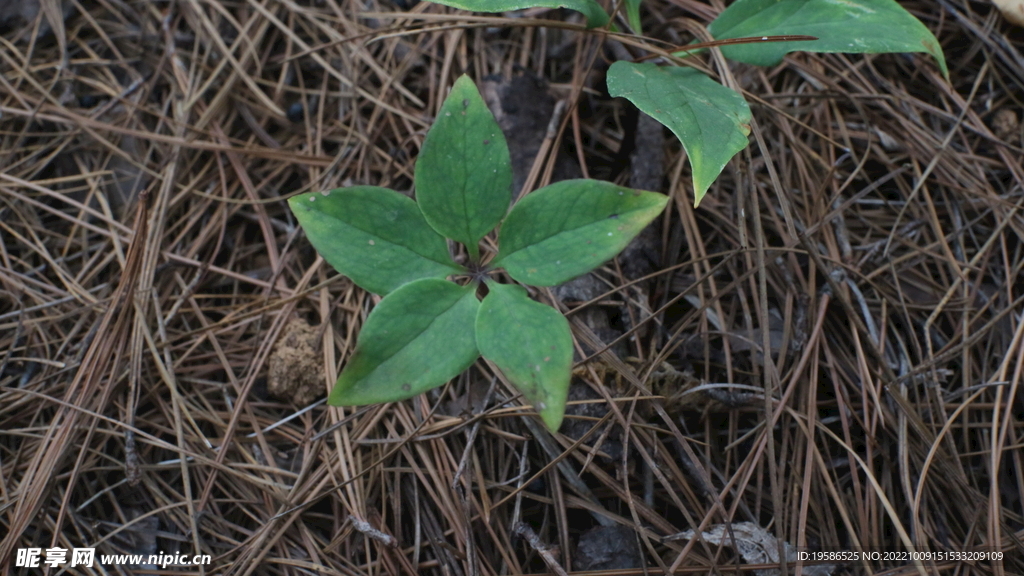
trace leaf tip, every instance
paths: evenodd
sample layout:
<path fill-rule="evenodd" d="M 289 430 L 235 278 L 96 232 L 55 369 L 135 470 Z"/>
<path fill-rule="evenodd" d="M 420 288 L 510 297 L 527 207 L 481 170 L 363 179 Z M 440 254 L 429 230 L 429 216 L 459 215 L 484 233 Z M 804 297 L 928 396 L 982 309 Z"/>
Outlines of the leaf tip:
<path fill-rule="evenodd" d="M 467 84 L 476 90 L 476 86 L 474 81 L 472 79 L 467 73 L 464 73 L 458 77 L 452 87 L 452 91 L 459 90 L 463 90 L 467 88 Z"/>
<path fill-rule="evenodd" d="M 344 369 L 338 378 L 328 397 L 327 403 L 328 405 L 337 407 L 354 405 L 351 401 L 347 392 L 351 389 L 353 382 L 349 382 Z"/>
<path fill-rule="evenodd" d="M 552 434 L 557 433 L 564 419 L 564 410 L 550 409 L 541 404 L 537 406 L 542 420 L 547 428 Z"/>

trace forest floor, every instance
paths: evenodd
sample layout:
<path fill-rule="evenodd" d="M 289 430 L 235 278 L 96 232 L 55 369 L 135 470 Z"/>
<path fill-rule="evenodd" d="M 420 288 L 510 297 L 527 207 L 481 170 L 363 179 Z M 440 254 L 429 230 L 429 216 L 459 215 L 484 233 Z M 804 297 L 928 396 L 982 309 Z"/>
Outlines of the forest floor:
<path fill-rule="evenodd" d="M 606 574 L 734 574 L 751 561 L 773 575 L 782 539 L 797 551 L 905 552 L 926 550 L 974 554 L 918 563 L 896 554 L 803 569 L 804 574 L 1024 574 L 1024 148 L 1024 30 L 1010 26 L 987 0 L 902 1 L 937 36 L 949 62 L 949 82 L 926 54 L 842 55 L 795 53 L 773 68 L 702 61 L 710 73 L 740 88 L 753 110 L 751 145 L 730 162 L 696 210 L 685 152 L 670 132 L 656 130 L 657 150 L 641 153 L 637 114 L 626 101 L 608 97 L 603 77 L 611 60 L 644 52 L 582 26 L 578 13 L 562 10 L 477 16 L 432 4 L 379 0 L 262 1 L 42 0 L 0 4 L 0 570 L 6 574 L 23 548 L 95 548 L 97 553 L 210 555 L 210 565 L 173 564 L 160 574 L 507 574 L 616 569 Z M 662 166 L 649 187 L 672 197 L 644 256 L 654 260 L 649 276 L 634 283 L 622 257 L 596 272 L 604 291 L 592 299 L 537 295 L 570 313 L 582 360 L 574 370 L 574 404 L 560 434 L 548 434 L 523 399 L 481 360 L 447 386 L 404 402 L 360 408 L 329 408 L 323 401 L 376 299 L 336 273 L 312 249 L 284 201 L 299 192 L 368 183 L 411 193 L 413 162 L 447 88 L 462 74 L 503 87 L 516 78 L 544 78 L 536 103 L 567 103 L 542 156 L 523 153 L 540 187 L 566 162 L 577 173 L 627 184 L 646 154 Z M 642 11 L 645 33 L 674 46 L 690 42 L 724 6 L 722 0 L 647 0 Z M 104 566 L 88 573 L 154 573 L 148 558 L 134 565 Z"/>

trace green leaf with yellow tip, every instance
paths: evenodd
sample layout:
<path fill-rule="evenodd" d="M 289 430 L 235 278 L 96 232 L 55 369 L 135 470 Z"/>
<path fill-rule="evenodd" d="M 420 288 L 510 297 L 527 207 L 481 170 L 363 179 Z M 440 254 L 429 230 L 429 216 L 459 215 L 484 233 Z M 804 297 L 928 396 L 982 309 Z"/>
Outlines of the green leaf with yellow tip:
<path fill-rule="evenodd" d="M 476 342 L 481 355 L 495 364 L 508 379 L 534 406 L 549 430 L 556 432 L 562 422 L 571 374 L 573 354 L 573 342 L 569 325 L 565 317 L 553 308 L 531 300 L 521 286 L 488 283 L 489 292 L 481 304 L 476 319 Z"/>
<path fill-rule="evenodd" d="M 665 208 L 668 198 L 661 194 L 621 187 L 608 182 L 592 180 L 569 180 L 556 183 L 531 193 L 518 202 L 503 222 L 499 235 L 499 253 L 493 265 L 504 267 L 513 278 L 525 284 L 536 286 L 552 286 L 563 283 L 593 269 L 614 257 L 649 223 Z"/>

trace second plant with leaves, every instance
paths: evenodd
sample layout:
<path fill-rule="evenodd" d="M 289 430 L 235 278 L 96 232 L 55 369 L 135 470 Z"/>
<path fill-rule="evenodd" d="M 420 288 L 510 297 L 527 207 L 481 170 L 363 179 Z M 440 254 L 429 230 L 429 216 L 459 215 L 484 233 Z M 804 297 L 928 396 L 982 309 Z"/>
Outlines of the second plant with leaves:
<path fill-rule="evenodd" d="M 726 58 L 750 64 L 770 66 L 780 63 L 787 53 L 798 50 L 826 53 L 926 52 L 934 56 L 944 76 L 948 76 L 948 69 L 938 41 L 922 23 L 894 0 L 735 0 L 707 26 L 707 32 L 716 41 L 743 40 L 755 42 L 722 46 L 721 51 Z M 748 146 L 752 114 L 742 95 L 694 68 L 619 60 L 611 65 L 607 74 L 607 84 L 610 95 L 627 99 L 639 109 L 670 129 L 681 142 L 691 166 L 695 208 L 732 157 Z M 578 11 L 586 17 L 588 29 L 610 26 L 610 18 L 600 4 L 621 6 L 634 33 L 641 34 L 640 0 L 618 2 L 591 0 L 430 0 L 436 3 L 465 10 L 499 12 L 535 7 L 563 7 Z M 699 52 L 694 46 L 674 52 L 675 57 L 687 57 Z M 789 41 L 774 41 L 788 36 Z"/>
<path fill-rule="evenodd" d="M 555 286 L 585 273 L 614 257 L 666 207 L 667 196 L 593 180 L 571 180 L 552 184 L 523 197 L 510 211 L 512 172 L 507 142 L 471 80 L 464 75 L 453 86 L 424 142 L 415 166 L 416 201 L 387 188 L 363 186 L 293 196 L 289 204 L 314 247 L 335 269 L 369 292 L 384 296 L 365 321 L 355 349 L 328 399 L 331 405 L 362 405 L 402 400 L 444 384 L 483 357 L 497 366 L 534 406 L 549 429 L 557 430 L 563 418 L 573 356 L 573 342 L 568 322 L 557 310 L 532 300 L 523 286 L 497 282 L 501 269 L 515 281 L 530 286 Z M 453 261 L 446 238 L 464 244 L 470 262 L 464 266 Z M 482 239 L 498 226 L 498 253 L 482 255 L 479 246 Z"/>

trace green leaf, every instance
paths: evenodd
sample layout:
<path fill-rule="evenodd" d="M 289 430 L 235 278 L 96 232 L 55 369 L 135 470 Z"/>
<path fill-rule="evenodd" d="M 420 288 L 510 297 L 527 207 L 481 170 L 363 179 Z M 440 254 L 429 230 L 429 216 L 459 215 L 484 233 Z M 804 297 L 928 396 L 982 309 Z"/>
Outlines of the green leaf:
<path fill-rule="evenodd" d="M 601 27 L 608 23 L 609 17 L 595 0 L 431 0 L 432 2 L 465 10 L 483 12 L 501 12 L 517 10 L 535 7 L 558 8 L 568 8 L 580 12 L 587 18 L 587 28 Z"/>
<path fill-rule="evenodd" d="M 625 5 L 627 20 L 634 34 L 638 35 L 642 35 L 642 27 L 640 13 L 639 9 L 640 9 L 641 0 L 626 0 Z"/>
<path fill-rule="evenodd" d="M 562 314 L 550 307 L 530 300 L 525 290 L 519 286 L 488 283 L 489 292 L 479 309 L 476 320 L 476 340 L 481 354 L 496 365 L 535 407 L 549 430 L 557 431 L 563 418 L 571 372 L 573 353 L 573 342 L 568 322 Z"/>
<path fill-rule="evenodd" d="M 922 23 L 893 0 L 737 0 L 718 16 L 707 28 L 715 40 L 751 37 L 800 34 L 819 37 L 817 41 L 786 42 L 721 46 L 723 55 L 731 59 L 751 64 L 768 66 L 778 64 L 788 52 L 801 50 L 813 52 L 848 53 L 925 52 L 935 57 L 944 76 L 948 77 L 948 70 L 940 45 L 935 37 Z"/>
<path fill-rule="evenodd" d="M 302 194 L 289 198 L 289 205 L 313 246 L 337 271 L 347 276 L 359 286 L 373 293 L 383 295 L 410 281 L 428 277 L 444 277 L 464 270 L 451 261 L 445 239 L 432 230 L 412 200 L 392 190 L 369 186 L 357 186 L 327 192 Z"/>
<path fill-rule="evenodd" d="M 396 401 L 409 398 L 443 384 L 470 366 L 478 356 L 473 327 L 480 304 L 476 297 L 474 285 L 462 287 L 448 281 L 436 279 L 421 279 L 403 286 L 387 296 L 371 312 L 361 330 L 354 354 L 342 372 L 329 398 L 329 404 L 337 406 L 372 404 Z"/>
<path fill-rule="evenodd" d="M 478 253 L 478 241 L 498 224 L 507 211 L 511 200 L 512 174 L 508 145 L 500 129 L 470 78 L 464 75 L 454 84 L 424 142 L 416 163 L 415 180 L 417 202 L 428 223 L 441 234 L 465 244 L 475 258 Z"/>
<path fill-rule="evenodd" d="M 663 210 L 669 198 L 660 194 L 621 187 L 607 182 L 592 180 L 569 180 L 553 184 L 529 194 L 516 204 L 503 223 L 499 236 L 499 253 L 493 265 L 503 266 L 512 277 L 521 282 L 535 286 L 553 286 L 564 282 L 589 271 L 615 256 L 650 222 Z"/>
<path fill-rule="evenodd" d="M 653 64 L 619 61 L 612 65 L 607 75 L 608 92 L 613 96 L 626 98 L 643 111 L 669 128 L 682 143 L 691 165 L 696 207 L 712 183 L 732 157 L 747 146 L 751 116 L 749 107 L 741 95 L 692 68 L 660 67 Z"/>

